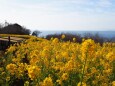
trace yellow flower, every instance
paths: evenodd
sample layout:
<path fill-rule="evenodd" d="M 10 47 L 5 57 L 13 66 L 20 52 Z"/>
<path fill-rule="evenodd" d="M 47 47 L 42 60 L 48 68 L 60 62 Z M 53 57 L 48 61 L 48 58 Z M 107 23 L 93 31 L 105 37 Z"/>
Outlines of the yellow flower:
<path fill-rule="evenodd" d="M 10 79 L 10 77 L 6 77 L 6 81 L 9 81 Z"/>
<path fill-rule="evenodd" d="M 26 81 L 24 84 L 24 86 L 29 86 L 29 81 Z"/>
<path fill-rule="evenodd" d="M 83 38 L 82 41 L 83 42 L 86 40 Z"/>
<path fill-rule="evenodd" d="M 82 82 L 82 85 L 81 84 L 81 82 L 79 82 L 77 86 L 82 86 L 87 86 L 86 83 Z"/>
<path fill-rule="evenodd" d="M 83 53 L 90 52 L 90 54 L 93 50 L 94 52 L 95 44 L 94 40 L 90 39 L 87 39 L 89 40 L 85 40 L 82 44 L 81 51 Z"/>
<path fill-rule="evenodd" d="M 108 86 L 108 84 L 106 83 L 102 83 L 102 86 Z"/>
<path fill-rule="evenodd" d="M 76 38 L 73 38 L 73 42 L 76 42 Z"/>
<path fill-rule="evenodd" d="M 46 77 L 41 85 L 42 86 L 54 86 L 52 81 L 51 77 Z"/>
<path fill-rule="evenodd" d="M 112 86 L 115 86 L 115 81 L 113 81 L 112 84 Z"/>
<path fill-rule="evenodd" d="M 31 80 L 35 79 L 40 75 L 41 69 L 40 68 L 36 66 L 32 66 L 30 65 L 28 69 L 27 67 L 28 72 L 28 76 L 32 79 Z"/>
<path fill-rule="evenodd" d="M 62 56 L 68 58 L 69 57 L 68 52 L 62 52 Z"/>
<path fill-rule="evenodd" d="M 53 38 L 55 39 L 51 42 L 53 43 L 54 43 L 54 44 L 59 42 L 59 39 L 57 38 Z"/>
<path fill-rule="evenodd" d="M 4 76 L 5 74 L 5 72 L 2 72 L 1 75 Z"/>
<path fill-rule="evenodd" d="M 23 76 L 26 70 L 26 64 L 20 63 L 19 62 L 16 73 L 16 77 L 20 78 L 21 77 Z"/>
<path fill-rule="evenodd" d="M 17 66 L 14 64 L 11 63 L 7 65 L 6 68 L 11 74 L 12 75 L 14 75 L 17 70 Z"/>
<path fill-rule="evenodd" d="M 106 59 L 111 61 L 115 60 L 115 54 L 113 52 L 109 52 L 106 56 Z"/>
<path fill-rule="evenodd" d="M 75 61 L 71 60 L 69 60 L 65 65 L 64 70 L 65 68 L 65 71 L 71 72 L 75 72 L 77 68 L 77 65 Z"/>
<path fill-rule="evenodd" d="M 62 78 L 62 80 L 67 80 L 68 78 L 68 74 L 67 73 L 63 73 Z"/>
<path fill-rule="evenodd" d="M 53 38 L 52 36 L 50 40 L 51 40 L 52 42 Z"/>
<path fill-rule="evenodd" d="M 65 37 L 64 33 L 61 37 L 63 40 Z"/>
<path fill-rule="evenodd" d="M 97 72 L 96 68 L 94 67 L 91 68 L 91 73 L 93 73 Z"/>
<path fill-rule="evenodd" d="M 56 80 L 56 82 L 57 82 L 62 86 L 62 81 L 60 80 Z"/>
<path fill-rule="evenodd" d="M 62 86 L 66 84 L 66 85 L 73 84 L 77 86 L 86 86 L 86 82 L 87 82 L 89 86 L 91 81 L 93 86 L 98 85 L 99 81 L 102 86 L 111 85 L 115 86 L 115 81 L 111 82 L 113 81 L 108 77 L 112 74 L 114 63 L 113 65 L 115 58 L 115 46 L 111 43 L 106 43 L 101 46 L 100 44 L 96 43 L 92 40 L 90 39 L 82 41 L 82 43 L 74 43 L 69 41 L 67 42 L 60 41 L 58 38 L 53 38 L 50 40 L 48 40 L 40 38 L 33 37 L 23 42 L 10 47 L 5 55 L 5 64 L 4 65 L 3 58 L 0 59 L 1 60 L 0 64 L 2 64 L 0 68 L 1 78 L 0 76 L 1 80 L 3 77 L 3 81 L 8 81 L 8 84 L 11 77 L 22 79 L 30 80 L 30 78 L 32 82 L 26 81 L 23 86 L 35 85 L 33 86 L 49 86 L 58 85 Z M 77 78 L 82 78 L 79 74 L 83 74 L 83 80 L 82 85 L 81 82 L 76 82 Z M 65 38 L 64 34 L 61 39 Z M 73 37 L 73 41 L 76 41 L 75 37 L 74 39 Z M 49 78 L 45 76 L 50 75 Z M 77 74 L 76 76 L 72 76 L 75 74 Z M 72 78 L 72 84 L 71 82 L 70 78 L 71 80 Z M 53 81 L 57 81 L 55 82 L 53 84 Z M 91 79 L 91 80 L 88 79 L 92 78 Z"/>

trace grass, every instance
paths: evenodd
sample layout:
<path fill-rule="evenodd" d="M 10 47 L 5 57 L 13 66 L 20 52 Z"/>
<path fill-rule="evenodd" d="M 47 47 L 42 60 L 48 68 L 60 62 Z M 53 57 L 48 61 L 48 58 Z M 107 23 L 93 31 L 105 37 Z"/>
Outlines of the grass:
<path fill-rule="evenodd" d="M 9 37 L 7 36 L 13 37 L 17 37 L 21 38 L 28 39 L 32 36 L 30 35 L 22 35 L 10 34 L 0 34 L 1 39 L 3 37 Z"/>

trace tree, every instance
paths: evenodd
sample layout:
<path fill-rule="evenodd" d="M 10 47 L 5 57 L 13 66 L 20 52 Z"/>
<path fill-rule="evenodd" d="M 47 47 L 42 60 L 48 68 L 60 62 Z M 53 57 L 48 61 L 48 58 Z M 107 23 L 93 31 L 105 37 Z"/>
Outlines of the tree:
<path fill-rule="evenodd" d="M 37 37 L 41 32 L 37 30 L 33 31 L 32 35 Z"/>
<path fill-rule="evenodd" d="M 0 29 L 3 28 L 3 24 L 0 23 Z"/>
<path fill-rule="evenodd" d="M 0 29 L 0 34 L 12 34 L 25 35 L 29 35 L 31 31 L 28 29 L 27 29 L 24 27 L 16 23 L 14 24 L 10 24 L 6 25 Z"/>

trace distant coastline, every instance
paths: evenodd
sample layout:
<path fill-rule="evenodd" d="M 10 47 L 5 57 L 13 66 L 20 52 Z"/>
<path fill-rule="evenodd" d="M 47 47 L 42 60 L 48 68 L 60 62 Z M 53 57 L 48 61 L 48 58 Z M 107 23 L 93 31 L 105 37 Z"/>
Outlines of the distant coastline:
<path fill-rule="evenodd" d="M 76 34 L 80 34 L 82 36 L 86 33 L 94 34 L 98 34 L 102 37 L 110 38 L 115 37 L 115 31 L 41 31 L 42 33 L 38 36 L 42 37 L 46 37 L 44 36 L 51 34 L 56 34 L 67 33 Z"/>

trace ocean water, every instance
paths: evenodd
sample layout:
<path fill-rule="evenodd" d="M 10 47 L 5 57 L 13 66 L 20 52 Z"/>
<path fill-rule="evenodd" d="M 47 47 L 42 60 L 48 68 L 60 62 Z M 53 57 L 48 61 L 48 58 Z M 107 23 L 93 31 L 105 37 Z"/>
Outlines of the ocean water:
<path fill-rule="evenodd" d="M 57 34 L 66 33 L 77 34 L 81 34 L 79 35 L 84 36 L 85 33 L 97 34 L 101 36 L 102 37 L 111 38 L 115 37 L 115 31 L 40 31 L 42 32 L 39 36 L 41 37 L 45 37 L 50 34 Z"/>

